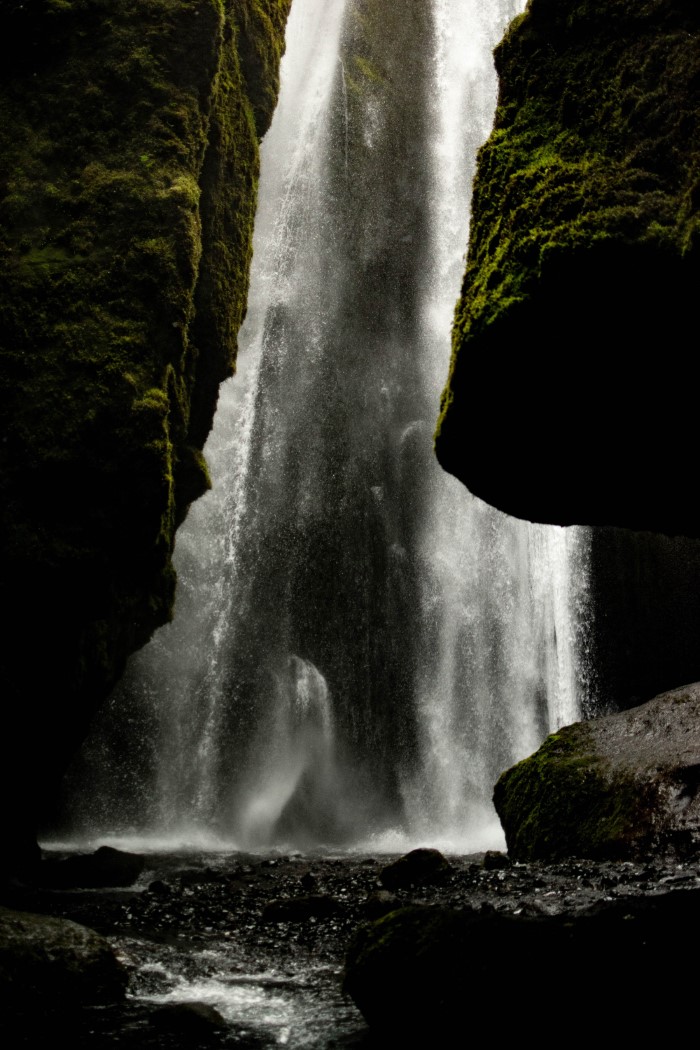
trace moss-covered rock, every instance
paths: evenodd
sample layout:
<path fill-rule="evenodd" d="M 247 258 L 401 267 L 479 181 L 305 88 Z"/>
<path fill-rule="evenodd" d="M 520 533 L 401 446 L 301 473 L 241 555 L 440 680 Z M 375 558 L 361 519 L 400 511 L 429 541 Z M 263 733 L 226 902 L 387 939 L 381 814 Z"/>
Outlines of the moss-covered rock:
<path fill-rule="evenodd" d="M 538 1011 L 538 1040 L 546 1046 L 561 1044 L 562 1032 L 575 1023 L 578 1038 L 598 1039 L 603 1031 L 611 1038 L 660 1037 L 672 1027 L 678 1004 L 694 993 L 695 969 L 683 963 L 686 947 L 700 929 L 700 893 L 696 890 L 604 902 L 584 910 L 544 917 L 529 917 L 485 910 L 414 907 L 399 910 L 356 932 L 346 958 L 345 987 L 371 1026 L 391 1045 L 402 1039 L 426 1045 L 463 1045 L 482 1037 L 486 1026 L 496 1022 L 500 1038 L 521 1040 L 523 1020 Z M 581 1010 L 572 1001 L 572 989 L 591 989 Z M 644 1009 L 634 1009 L 641 987 L 645 990 Z"/>
<path fill-rule="evenodd" d="M 84 731 L 89 713 L 114 683 L 128 655 L 172 614 L 175 579 L 171 561 L 175 532 L 189 505 L 210 484 L 201 450 L 211 424 L 219 383 L 234 370 L 236 335 L 245 312 L 258 168 L 258 139 L 269 123 L 278 87 L 278 68 L 290 0 L 29 0 L 4 4 L 0 15 L 0 407 L 4 427 L 0 444 L 0 582 L 10 623 L 4 627 L 2 673 L 4 698 L 1 796 L 20 798 L 7 822 L 25 828 L 37 788 L 53 778 Z"/>
<path fill-rule="evenodd" d="M 112 1002 L 123 998 L 128 976 L 107 941 L 94 931 L 69 920 L 49 917 L 0 908 L 0 989 L 1 1025 L 8 1024 L 8 1011 L 17 1011 L 35 1015 L 58 1008 L 66 1010 L 83 1005 Z M 18 1044 L 25 1045 L 20 1038 Z"/>
<path fill-rule="evenodd" d="M 526 13 L 515 20 L 496 53 L 500 95 L 494 130 L 480 154 L 474 190 L 472 231 L 462 298 L 456 312 L 453 358 L 436 441 L 439 460 L 477 495 L 507 512 L 533 520 L 618 525 L 698 536 L 700 525 L 685 463 L 696 446 L 694 384 L 688 361 L 688 332 L 693 330 L 700 254 L 700 12 L 692 0 L 530 0 Z"/>
<path fill-rule="evenodd" d="M 505 831 L 509 853 L 514 860 L 553 860 L 570 856 L 617 859 L 642 857 L 652 851 L 666 851 L 683 856 L 696 853 L 700 844 L 700 683 L 667 692 L 640 706 L 620 713 L 567 727 L 550 736 L 536 753 L 502 774 L 495 788 L 494 802 Z"/>

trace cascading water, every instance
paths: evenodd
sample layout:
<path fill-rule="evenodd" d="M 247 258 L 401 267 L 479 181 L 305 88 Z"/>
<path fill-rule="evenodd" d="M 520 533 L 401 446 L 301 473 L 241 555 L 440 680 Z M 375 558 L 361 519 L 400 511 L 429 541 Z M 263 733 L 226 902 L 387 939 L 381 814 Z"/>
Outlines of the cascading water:
<path fill-rule="evenodd" d="M 496 99 L 491 50 L 524 2 L 503 0 L 293 0 L 279 107 L 265 142 L 249 311 L 241 337 L 240 374 L 225 386 L 207 452 L 215 488 L 195 505 L 177 538 L 179 590 L 176 618 L 134 659 L 82 756 L 92 801 L 74 803 L 73 825 L 81 834 L 110 831 L 262 849 L 275 846 L 435 844 L 468 851 L 501 841 L 489 795 L 500 771 L 534 749 L 549 730 L 575 718 L 584 670 L 580 654 L 586 599 L 586 533 L 514 522 L 480 503 L 436 465 L 431 437 L 448 362 L 450 322 L 461 279 L 470 186 L 477 146 L 487 136 Z"/>

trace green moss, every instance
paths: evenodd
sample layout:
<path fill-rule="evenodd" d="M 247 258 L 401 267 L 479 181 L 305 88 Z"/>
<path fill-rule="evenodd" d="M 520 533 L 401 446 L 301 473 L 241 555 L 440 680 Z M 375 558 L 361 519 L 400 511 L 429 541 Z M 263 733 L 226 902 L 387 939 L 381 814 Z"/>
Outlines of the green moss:
<path fill-rule="evenodd" d="M 513 479 L 498 457 L 492 463 L 479 437 L 487 422 L 474 404 L 474 387 L 484 404 L 485 387 L 501 387 L 502 363 L 490 371 L 486 359 L 511 359 L 518 341 L 533 337 L 536 362 L 543 361 L 554 376 L 563 353 L 588 354 L 590 372 L 618 354 L 623 371 L 629 364 L 619 348 L 626 329 L 631 343 L 679 339 L 683 298 L 697 282 L 698 173 L 700 169 L 700 20 L 686 0 L 617 0 L 614 5 L 597 0 L 557 4 L 531 0 L 525 15 L 515 20 L 495 53 L 500 79 L 500 96 L 493 132 L 480 152 L 472 202 L 472 228 L 462 295 L 456 310 L 451 368 L 436 437 L 440 461 L 483 497 L 510 510 L 498 497 L 500 472 L 503 489 L 516 491 L 523 464 L 513 461 Z M 501 406 L 514 428 L 523 427 L 529 456 L 535 458 L 547 435 L 539 414 L 551 411 L 541 391 L 539 367 L 520 373 L 517 363 L 513 379 L 519 395 L 506 393 Z M 551 430 L 596 402 L 596 390 L 584 385 L 569 397 L 567 415 L 552 412 Z M 585 490 L 592 445 L 574 437 L 570 444 L 570 474 L 578 473 L 579 485 Z M 547 490 L 533 500 L 542 514 L 529 514 L 525 496 L 514 499 L 511 512 L 541 520 L 591 520 L 547 516 Z M 658 391 L 636 380 L 633 396 L 649 405 Z M 622 441 L 635 420 L 631 411 L 611 436 Z M 621 403 L 630 387 L 621 383 L 616 399 Z"/>
<path fill-rule="evenodd" d="M 245 311 L 258 171 L 258 139 L 272 115 L 289 0 L 75 0 L 27 0 L 3 6 L 0 16 L 0 252 L 0 412 L 6 426 L 0 448 L 0 517 L 4 559 L 0 572 L 7 602 L 16 612 L 2 673 L 9 705 L 20 706 L 28 690 L 46 712 L 46 698 L 59 694 L 73 698 L 72 713 L 53 708 L 43 737 L 66 759 L 58 741 L 78 738 L 88 711 L 114 682 L 127 655 L 173 614 L 174 574 L 171 561 L 175 532 L 190 503 L 211 484 L 201 450 L 212 420 L 219 383 L 234 369 L 237 333 Z M 42 667 L 32 656 L 37 618 L 55 624 Z"/>
<path fill-rule="evenodd" d="M 509 853 L 516 860 L 551 860 L 571 856 L 620 858 L 635 854 L 636 840 L 648 832 L 649 802 L 632 780 L 608 772 L 605 762 L 595 755 L 590 745 L 590 731 L 585 724 L 577 724 L 549 736 L 538 751 L 502 774 L 494 790 L 494 802 L 505 831 Z"/>
<path fill-rule="evenodd" d="M 356 69 L 361 76 L 372 82 L 381 82 L 384 78 L 378 68 L 368 59 L 361 55 L 354 56 L 353 62 Z"/>
<path fill-rule="evenodd" d="M 246 0 L 246 2 L 232 6 L 231 13 L 236 26 L 237 40 L 236 44 L 248 99 L 258 136 L 262 137 L 269 125 L 276 101 L 279 85 L 279 65 L 283 48 L 284 28 L 291 0 Z"/>

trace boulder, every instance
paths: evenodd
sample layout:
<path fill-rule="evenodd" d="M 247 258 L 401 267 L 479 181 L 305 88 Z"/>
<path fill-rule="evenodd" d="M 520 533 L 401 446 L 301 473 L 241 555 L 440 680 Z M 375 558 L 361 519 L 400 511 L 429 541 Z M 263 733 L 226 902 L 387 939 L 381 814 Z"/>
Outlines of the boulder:
<path fill-rule="evenodd" d="M 379 880 L 385 889 L 392 891 L 439 880 L 451 871 L 452 867 L 447 859 L 437 849 L 429 848 L 417 848 L 382 869 L 379 875 Z"/>
<path fill-rule="evenodd" d="M 145 862 L 142 856 L 118 850 L 108 846 L 102 846 L 92 854 L 77 854 L 60 861 L 48 861 L 41 867 L 40 880 L 43 885 L 55 888 L 81 888 L 126 887 L 134 884 L 143 870 Z"/>
<path fill-rule="evenodd" d="M 696 853 L 700 844 L 700 682 L 662 694 L 637 708 L 566 727 L 549 737 L 537 752 L 502 774 L 495 788 L 494 802 L 505 831 L 509 854 L 515 860 L 554 860 L 569 856 L 616 859 L 643 857 L 651 851 L 664 851 L 683 857 Z"/>
<path fill-rule="evenodd" d="M 154 1012 L 151 1019 L 152 1023 L 160 1032 L 171 1032 L 194 1039 L 205 1039 L 225 1027 L 225 1021 L 217 1009 L 209 1004 L 197 1001 L 182 1001 L 184 1002 L 166 1004 Z"/>
<path fill-rule="evenodd" d="M 485 870 L 490 871 L 505 869 L 511 867 L 511 862 L 507 855 L 500 851 L 490 850 L 484 854 L 483 866 Z"/>
<path fill-rule="evenodd" d="M 498 1037 L 522 1039 L 523 1024 L 537 1023 L 539 1043 L 560 1043 L 563 1033 L 574 1025 L 578 1037 L 622 1037 L 673 1034 L 679 1004 L 694 996 L 695 968 L 682 963 L 685 950 L 700 933 L 700 891 L 679 891 L 657 896 L 602 903 L 584 911 L 551 917 L 528 917 L 431 907 L 414 907 L 400 910 L 358 930 L 346 958 L 344 986 L 372 1027 L 393 1039 L 417 1033 L 434 1038 L 467 1029 L 479 1033 L 485 1005 L 498 1005 Z M 635 1008 L 641 989 L 645 989 L 643 1009 Z"/>
<path fill-rule="evenodd" d="M 4 1022 L 18 1011 L 40 1008 L 64 1011 L 87 1005 L 113 1002 L 123 999 L 127 980 L 126 973 L 106 940 L 94 931 L 68 920 L 37 915 L 0 908 L 0 1000 Z"/>
<path fill-rule="evenodd" d="M 695 387 L 686 356 L 687 330 L 693 330 L 700 254 L 700 195 L 696 176 L 700 159 L 700 13 L 694 0 L 530 0 L 494 53 L 501 86 L 493 132 L 480 153 L 475 181 L 466 274 L 455 318 L 453 356 L 436 442 L 439 461 L 478 496 L 507 513 L 534 521 L 607 525 L 699 536 L 700 522 L 694 490 L 687 475 L 687 451 L 696 448 Z M 668 412 L 668 424 L 659 425 L 660 413 Z"/>

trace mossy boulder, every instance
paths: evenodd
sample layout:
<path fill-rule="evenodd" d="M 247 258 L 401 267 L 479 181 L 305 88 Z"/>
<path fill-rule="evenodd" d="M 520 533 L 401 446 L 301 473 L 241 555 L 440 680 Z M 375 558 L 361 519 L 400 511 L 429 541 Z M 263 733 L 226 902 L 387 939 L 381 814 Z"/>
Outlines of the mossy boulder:
<path fill-rule="evenodd" d="M 570 856 L 615 859 L 640 858 L 653 852 L 666 852 L 683 857 L 695 855 L 700 848 L 700 682 L 661 695 L 633 709 L 564 728 L 548 738 L 536 753 L 502 774 L 495 788 L 494 802 L 505 831 L 510 856 L 517 861 L 540 860 L 552 861 Z"/>
<path fill-rule="evenodd" d="M 237 332 L 245 312 L 258 172 L 258 141 L 270 121 L 277 85 L 288 0 L 27 0 L 2 5 L 0 21 L 0 410 L 4 426 L 0 446 L 0 578 L 6 615 L 2 651 L 3 709 L 0 799 L 17 799 L 3 822 L 11 837 L 26 844 L 38 797 L 61 770 L 86 729 L 90 714 L 118 678 L 127 656 L 172 616 L 175 578 L 171 560 L 176 528 L 209 482 L 201 450 L 211 425 L 219 384 L 234 368 Z"/>
<path fill-rule="evenodd" d="M 602 1031 L 613 1038 L 662 1036 L 672 1030 L 679 1005 L 694 994 L 695 968 L 684 963 L 687 946 L 700 931 L 700 892 L 681 891 L 652 897 L 605 902 L 584 910 L 545 917 L 515 916 L 487 910 L 416 907 L 399 910 L 358 930 L 347 952 L 344 986 L 372 1027 L 392 1046 L 398 1037 L 435 1046 L 435 1039 L 457 1046 L 479 1037 L 495 1021 L 501 1038 L 522 1040 L 523 1020 L 538 1012 L 539 1041 L 546 1046 L 561 1044 L 562 1033 L 575 1023 L 578 1038 L 598 1039 Z M 584 1008 L 572 1001 L 572 989 L 584 990 Z M 641 989 L 645 990 L 643 1009 L 635 1009 Z"/>
<path fill-rule="evenodd" d="M 127 981 L 127 974 L 108 942 L 94 931 L 71 921 L 0 908 L 0 1003 L 3 1023 L 8 1023 L 8 1011 L 23 1011 L 66 1010 L 81 1006 L 114 1002 L 124 998 Z"/>
<path fill-rule="evenodd" d="M 494 129 L 480 153 L 472 206 L 472 229 L 462 296 L 456 311 L 452 362 L 436 439 L 439 461 L 475 494 L 508 513 L 535 521 L 613 525 L 698 536 L 700 523 L 685 463 L 696 447 L 694 381 L 687 353 L 689 332 L 695 327 L 695 291 L 700 273 L 700 11 L 693 0 L 530 0 L 525 14 L 515 20 L 495 53 L 501 88 Z"/>

